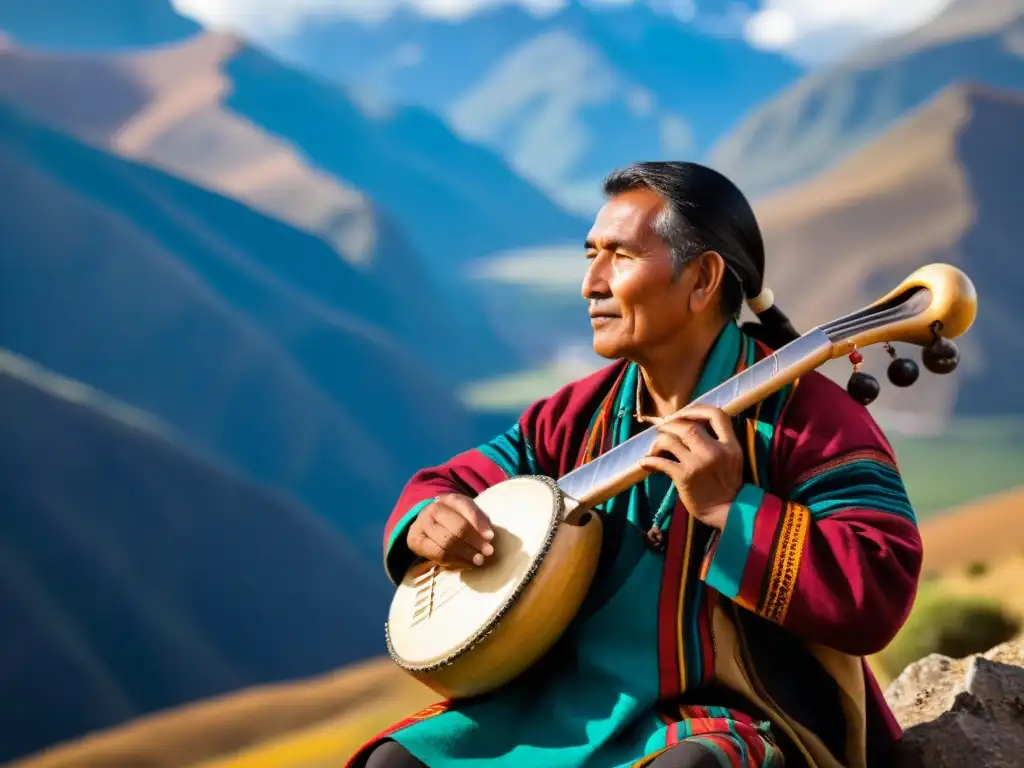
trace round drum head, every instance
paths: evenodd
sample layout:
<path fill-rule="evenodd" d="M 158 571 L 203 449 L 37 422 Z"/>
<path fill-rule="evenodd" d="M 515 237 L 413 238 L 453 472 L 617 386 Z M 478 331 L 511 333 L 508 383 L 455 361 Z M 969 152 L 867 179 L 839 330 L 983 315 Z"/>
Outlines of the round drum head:
<path fill-rule="evenodd" d="M 410 569 L 392 601 L 388 624 L 389 649 L 403 667 L 418 668 L 441 663 L 471 646 L 490 629 L 543 558 L 560 521 L 563 506 L 560 492 L 549 478 L 517 477 L 485 490 L 475 501 L 490 519 L 495 534 L 492 542 L 495 552 L 482 567 L 463 570 L 442 569 L 428 562 L 420 563 Z"/>

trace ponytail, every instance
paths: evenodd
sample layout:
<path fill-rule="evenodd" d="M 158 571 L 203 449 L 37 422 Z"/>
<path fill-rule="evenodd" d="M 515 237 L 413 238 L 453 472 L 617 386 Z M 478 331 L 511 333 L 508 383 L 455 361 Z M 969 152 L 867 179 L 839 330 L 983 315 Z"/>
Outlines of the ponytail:
<path fill-rule="evenodd" d="M 760 321 L 756 323 L 750 322 L 742 324 L 742 331 L 765 344 L 775 351 L 800 337 L 788 318 L 774 303 L 774 295 L 770 289 L 764 288 L 756 298 L 747 300 L 747 305 Z"/>

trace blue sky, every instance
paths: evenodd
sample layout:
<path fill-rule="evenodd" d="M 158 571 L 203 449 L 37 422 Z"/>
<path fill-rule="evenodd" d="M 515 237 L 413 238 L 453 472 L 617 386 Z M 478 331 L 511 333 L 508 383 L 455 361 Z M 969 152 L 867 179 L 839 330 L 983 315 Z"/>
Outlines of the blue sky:
<path fill-rule="evenodd" d="M 756 0 L 581 0 L 589 5 L 628 5 L 634 2 L 645 2 L 657 10 L 710 33 L 740 36 L 755 48 L 779 52 L 810 68 L 825 64 L 863 43 L 908 31 L 932 19 L 951 3 L 946 0 Z M 518 4 L 541 16 L 555 12 L 568 0 L 172 0 L 179 11 L 213 27 L 239 30 L 256 37 L 283 34 L 308 17 L 322 15 L 366 21 L 383 21 L 403 5 L 422 15 L 442 19 L 459 19 L 472 15 L 485 5 Z"/>

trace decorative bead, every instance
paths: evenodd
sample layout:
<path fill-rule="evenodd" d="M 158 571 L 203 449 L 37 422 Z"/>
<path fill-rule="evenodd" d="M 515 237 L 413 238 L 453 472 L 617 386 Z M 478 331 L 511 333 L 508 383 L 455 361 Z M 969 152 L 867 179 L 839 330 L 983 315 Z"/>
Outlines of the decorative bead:
<path fill-rule="evenodd" d="M 917 365 L 914 361 L 904 358 L 896 358 L 889 365 L 887 371 L 888 378 L 891 383 L 898 387 L 909 387 L 919 378 L 919 370 Z"/>
<path fill-rule="evenodd" d="M 933 373 L 940 374 L 946 374 L 955 370 L 959 362 L 959 350 L 952 341 L 942 338 L 937 338 L 933 344 L 922 351 L 922 359 L 926 368 Z"/>
<path fill-rule="evenodd" d="M 656 526 L 652 526 L 649 530 L 646 537 L 648 547 L 655 552 L 661 553 L 665 550 L 665 546 L 664 537 L 660 529 Z"/>
<path fill-rule="evenodd" d="M 880 387 L 878 381 L 871 375 L 860 372 L 855 372 L 848 381 L 847 390 L 850 396 L 855 400 L 865 406 L 873 402 L 878 396 L 880 392 Z"/>
<path fill-rule="evenodd" d="M 853 365 L 858 365 L 863 362 L 863 356 L 859 350 L 854 349 L 849 355 L 848 357 L 850 361 Z"/>

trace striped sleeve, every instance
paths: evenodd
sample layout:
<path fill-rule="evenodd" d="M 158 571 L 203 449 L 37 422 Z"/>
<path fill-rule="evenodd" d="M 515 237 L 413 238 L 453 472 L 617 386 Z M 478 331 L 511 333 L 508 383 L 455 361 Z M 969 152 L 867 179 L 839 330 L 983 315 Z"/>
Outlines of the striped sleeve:
<path fill-rule="evenodd" d="M 386 572 L 393 583 L 399 583 L 414 558 L 405 543 L 409 529 L 419 512 L 441 494 L 454 493 L 475 496 L 487 488 L 514 476 L 540 473 L 534 449 L 524 431 L 524 420 L 529 418 L 535 407 L 502 434 L 479 446 L 458 455 L 441 465 L 421 470 L 406 484 L 385 527 L 384 536 L 384 559 Z"/>
<path fill-rule="evenodd" d="M 838 386 L 816 373 L 802 380 L 773 430 L 770 455 L 771 490 L 754 483 L 744 485 L 731 507 L 725 527 L 705 557 L 703 573 L 707 584 L 747 609 L 811 641 L 854 655 L 869 655 L 885 648 L 905 621 L 915 595 L 921 567 L 922 547 L 915 517 L 891 448 L 867 410 L 852 400 Z"/>

